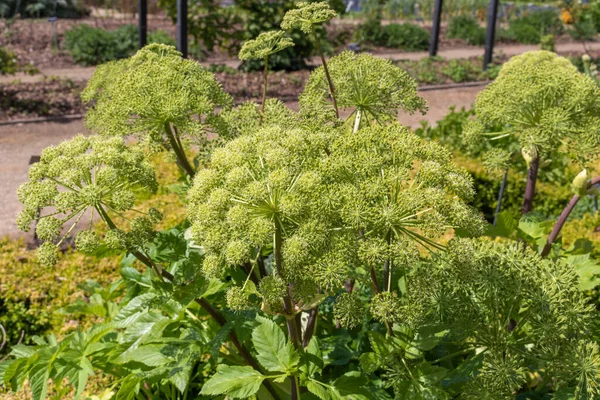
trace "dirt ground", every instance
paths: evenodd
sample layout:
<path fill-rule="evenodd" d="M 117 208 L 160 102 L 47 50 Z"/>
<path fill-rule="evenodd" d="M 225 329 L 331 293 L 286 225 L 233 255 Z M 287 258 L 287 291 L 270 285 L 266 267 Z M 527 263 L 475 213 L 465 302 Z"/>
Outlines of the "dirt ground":
<path fill-rule="evenodd" d="M 69 122 L 50 122 L 0 126 L 0 236 L 8 235 L 15 238 L 24 234 L 17 229 L 15 218 L 21 207 L 16 194 L 19 185 L 27 180 L 28 167 L 31 156 L 38 155 L 46 147 L 53 144 L 57 144 L 72 137 L 78 133 L 86 133 L 82 120 L 73 120 Z M 430 110 L 426 116 L 401 114 L 399 118 L 400 122 L 407 126 L 418 127 L 421 120 L 426 120 L 432 123 L 442 118 L 447 112 L 450 106 L 455 105 L 459 107 L 470 107 L 481 87 L 467 87 L 467 88 L 431 91 L 425 91 L 420 94 L 430 103 Z M 297 109 L 298 103 L 289 103 L 290 108 Z M 31 232 L 25 236 L 31 239 Z"/>

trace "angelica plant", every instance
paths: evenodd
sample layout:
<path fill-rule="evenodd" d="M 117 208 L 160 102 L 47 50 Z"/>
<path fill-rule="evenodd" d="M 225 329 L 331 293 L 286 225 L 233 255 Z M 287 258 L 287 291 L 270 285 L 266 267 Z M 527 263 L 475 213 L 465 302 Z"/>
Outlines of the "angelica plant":
<path fill-rule="evenodd" d="M 210 120 L 217 108 L 228 108 L 232 101 L 230 96 L 224 92 L 214 76 L 194 61 L 181 58 L 181 54 L 171 46 L 152 44 L 147 46 L 130 58 L 105 64 L 99 66 L 82 94 L 82 99 L 92 106 L 85 117 L 88 127 L 100 134 L 108 136 L 123 136 L 133 135 L 153 146 L 161 146 L 173 152 L 180 166 L 190 176 L 194 176 L 195 170 L 185 154 L 186 144 L 192 143 L 204 150 L 217 142 L 209 140 L 206 134 L 210 127 Z"/>
<path fill-rule="evenodd" d="M 297 8 L 291 10 L 286 13 L 281 24 L 281 28 L 285 30 L 290 30 L 298 27 L 305 33 L 313 36 L 315 43 L 321 59 L 322 65 L 328 84 L 329 94 L 331 97 L 336 117 L 340 117 L 336 99 L 335 86 L 329 72 L 328 65 L 326 61 L 325 56 L 321 47 L 319 38 L 314 26 L 320 25 L 330 20 L 336 16 L 336 12 L 329 7 L 328 3 L 324 1 L 312 3 L 304 2 L 300 2 L 296 4 Z"/>
<path fill-rule="evenodd" d="M 36 227 L 37 236 L 44 241 L 37 252 L 41 265 L 52 266 L 58 261 L 58 247 L 87 213 L 89 218 L 88 229 L 78 233 L 75 242 L 77 249 L 85 253 L 93 252 L 102 242 L 113 248 L 142 248 L 153 234 L 153 225 L 162 218 L 160 211 L 152 209 L 147 213 L 136 211 L 139 215 L 130 219 L 122 213 L 134 209 L 135 191 L 141 188 L 153 193 L 158 187 L 153 168 L 146 160 L 144 153 L 138 148 L 129 146 L 119 137 L 105 138 L 98 136 L 87 137 L 80 135 L 59 145 L 46 148 L 42 153 L 39 162 L 32 165 L 29 172 L 30 181 L 20 186 L 18 196 L 24 207 L 16 220 L 21 230 L 28 231 L 33 221 L 38 220 Z M 110 230 L 101 237 L 92 229 L 94 212 L 109 225 Z M 116 218 L 130 229 L 121 229 L 112 220 Z M 62 236 L 64 226 L 68 231 Z M 52 242 L 61 237 L 56 245 Z"/>
<path fill-rule="evenodd" d="M 405 110 L 412 114 L 417 111 L 424 114 L 428 108 L 426 101 L 417 94 L 417 84 L 405 71 L 393 65 L 390 61 L 375 57 L 369 54 L 357 54 L 350 52 L 345 52 L 330 59 L 329 66 L 330 74 L 336 86 L 337 108 L 351 110 L 348 122 L 354 120 L 353 128 L 356 132 L 362 124 L 375 123 L 384 124 L 397 119 L 399 110 Z M 300 104 L 302 112 L 312 114 L 321 114 L 330 109 L 328 104 L 327 73 L 324 67 L 319 67 L 311 76 L 304 91 L 300 97 Z"/>
<path fill-rule="evenodd" d="M 532 211 L 535 188 L 540 163 L 566 152 L 579 166 L 584 166 L 597 156 L 600 142 L 600 90 L 590 77 L 580 73 L 567 59 L 546 51 L 532 51 L 512 58 L 502 68 L 496 80 L 478 95 L 475 106 L 476 114 L 476 121 L 467 132 L 466 140 L 475 141 L 488 137 L 492 140 L 506 138 L 510 139 L 504 150 L 512 152 L 515 146 L 521 151 L 528 165 L 528 180 L 524 197 L 522 210 L 524 214 Z M 508 157 L 495 153 L 495 158 L 505 163 Z M 502 132 L 493 132 L 498 127 Z"/>
<path fill-rule="evenodd" d="M 270 56 L 276 53 L 294 45 L 293 41 L 289 38 L 285 36 L 285 32 L 281 31 L 271 31 L 262 33 L 255 39 L 245 42 L 240 51 L 239 56 L 240 60 L 245 60 L 254 59 L 263 60 L 264 64 L 263 81 L 263 90 L 261 106 L 261 114 L 264 114 L 264 110 L 266 99 L 268 83 L 269 59 Z"/>

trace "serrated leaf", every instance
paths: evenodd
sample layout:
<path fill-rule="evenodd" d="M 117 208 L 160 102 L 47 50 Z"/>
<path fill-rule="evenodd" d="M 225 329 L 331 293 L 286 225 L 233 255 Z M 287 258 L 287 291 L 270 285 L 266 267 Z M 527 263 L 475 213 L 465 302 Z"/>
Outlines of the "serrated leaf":
<path fill-rule="evenodd" d="M 48 379 L 49 381 L 49 374 L 48 365 L 45 363 L 38 363 L 33 367 L 28 376 L 33 400 L 45 400 L 46 398 Z"/>
<path fill-rule="evenodd" d="M 331 400 L 332 398 L 329 390 L 318 382 L 311 380 L 309 380 L 307 384 L 307 389 L 321 400 Z"/>
<path fill-rule="evenodd" d="M 297 352 L 287 340 L 283 332 L 274 322 L 269 319 L 261 317 L 256 317 L 260 324 L 252 331 L 252 341 L 257 352 L 257 359 L 262 366 L 269 371 L 282 372 L 287 373 L 293 371 L 299 362 L 299 357 Z"/>
<path fill-rule="evenodd" d="M 171 361 L 168 357 L 161 353 L 165 346 L 164 344 L 148 344 L 129 351 L 124 357 L 119 357 L 114 361 L 123 364 L 130 362 L 138 362 L 151 367 L 157 366 L 161 366 Z"/>
<path fill-rule="evenodd" d="M 390 356 L 393 350 L 390 345 L 386 339 L 381 333 L 374 331 L 369 331 L 368 335 L 371 346 L 374 352 L 380 357 L 386 358 Z"/>
<path fill-rule="evenodd" d="M 246 398 L 252 396 L 259 390 L 260 386 L 265 378 L 261 373 L 248 366 L 237 366 L 219 365 L 215 374 L 202 386 L 201 394 L 205 395 L 214 396 L 224 394 L 232 398 Z"/>
<path fill-rule="evenodd" d="M 360 364 L 365 373 L 370 374 L 376 371 L 380 366 L 380 359 L 375 353 L 371 352 L 367 352 L 362 354 L 359 358 Z"/>
<path fill-rule="evenodd" d="M 367 383 L 366 378 L 356 371 L 351 371 L 340 377 L 333 382 L 333 392 L 342 399 L 355 400 L 367 400 L 375 398 L 365 387 Z"/>
<path fill-rule="evenodd" d="M 314 336 L 310 341 L 308 345 L 304 350 L 304 361 L 301 369 L 310 377 L 315 375 L 321 373 L 324 364 L 323 359 L 322 353 L 318 339 Z"/>
<path fill-rule="evenodd" d="M 134 375 L 129 375 L 121 381 L 119 389 L 116 395 L 116 400 L 131 400 L 139 393 L 140 387 L 141 378 Z"/>

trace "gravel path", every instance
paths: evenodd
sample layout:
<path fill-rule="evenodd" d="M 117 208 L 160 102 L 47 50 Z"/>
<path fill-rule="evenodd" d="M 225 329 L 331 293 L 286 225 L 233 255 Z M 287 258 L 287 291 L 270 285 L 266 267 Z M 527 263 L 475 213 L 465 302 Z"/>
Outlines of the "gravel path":
<path fill-rule="evenodd" d="M 16 215 L 20 210 L 21 206 L 17 199 L 16 192 L 20 184 L 26 181 L 29 161 L 32 155 L 38 155 L 47 146 L 69 139 L 78 133 L 86 132 L 82 120 L 73 120 L 69 122 L 50 122 L 0 126 L 0 236 L 8 235 L 15 238 L 24 234 L 17 229 L 15 221 Z M 431 111 L 425 116 L 400 114 L 399 119 L 403 124 L 415 127 L 419 126 L 421 120 L 427 120 L 433 123 L 446 115 L 449 107 L 453 105 L 459 107 L 469 107 L 482 87 L 466 87 L 466 88 L 443 90 L 428 90 L 420 94 L 429 101 Z M 297 103 L 289 103 L 290 108 L 297 108 Z M 31 240 L 31 232 L 25 237 Z"/>

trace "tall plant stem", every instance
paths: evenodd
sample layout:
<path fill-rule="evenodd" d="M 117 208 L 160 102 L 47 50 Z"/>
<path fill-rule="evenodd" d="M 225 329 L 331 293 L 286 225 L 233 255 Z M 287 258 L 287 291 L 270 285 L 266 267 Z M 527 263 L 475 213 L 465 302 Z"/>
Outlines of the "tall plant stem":
<path fill-rule="evenodd" d="M 316 323 L 318 316 L 318 306 L 312 309 L 311 309 L 309 314 L 305 332 L 302 341 L 302 346 L 307 347 L 314 334 L 316 330 Z"/>
<path fill-rule="evenodd" d="M 169 122 L 165 122 L 164 127 L 165 132 L 169 141 L 171 147 L 175 153 L 179 164 L 186 173 L 192 178 L 194 177 L 195 173 L 194 169 L 189 162 L 182 147 L 180 146 L 180 142 L 176 139 L 170 124 Z"/>
<path fill-rule="evenodd" d="M 231 330 L 228 336 L 232 343 L 246 363 L 257 371 L 261 371 L 261 367 L 253 357 L 252 355 L 239 340 L 235 332 Z M 155 263 L 147 256 L 137 249 L 131 249 L 130 252 L 142 263 L 157 273 L 161 277 L 171 282 L 176 278 L 167 270 L 157 267 Z M 193 300 L 210 315 L 220 326 L 224 326 L 227 322 L 224 316 L 209 302 L 203 298 L 197 298 Z M 95 207 L 103 219 L 111 229 L 118 229 L 101 205 Z M 263 385 L 275 400 L 280 400 L 279 396 L 272 385 L 268 380 L 264 380 Z"/>
<path fill-rule="evenodd" d="M 286 322 L 291 343 L 298 349 L 301 344 L 300 335 L 301 335 L 299 327 L 296 320 L 292 301 L 291 290 L 291 286 L 288 284 L 284 298 L 284 310 L 286 314 Z M 274 237 L 274 253 L 277 272 L 281 278 L 283 275 L 282 239 L 281 228 L 279 222 L 276 222 Z"/>
<path fill-rule="evenodd" d="M 300 400 L 300 388 L 298 380 L 298 377 L 295 375 L 293 375 L 291 379 L 292 379 L 292 400 Z"/>
<path fill-rule="evenodd" d="M 259 120 L 259 125 L 261 125 L 263 120 L 267 93 L 268 85 L 268 57 L 265 57 L 264 60 L 263 82 L 263 89 L 261 107 L 260 115 Z"/>
<path fill-rule="evenodd" d="M 571 199 L 567 205 L 563 210 L 553 228 L 541 253 L 541 257 L 547 257 L 551 251 L 552 245 L 559 235 L 563 227 L 572 211 L 580 199 L 580 197 L 576 193 Z M 596 177 L 589 181 L 588 185 L 588 189 L 597 184 L 600 183 L 600 177 Z"/>
<path fill-rule="evenodd" d="M 335 91 L 334 87 L 325 58 L 324 54 L 322 50 L 318 36 L 313 26 L 312 30 L 316 45 L 318 51 L 320 56 L 328 84 L 330 93 L 337 119 L 339 116 L 339 112 L 335 95 Z"/>
<path fill-rule="evenodd" d="M 357 109 L 353 130 L 353 133 L 356 133 L 359 129 L 361 121 L 362 115 L 362 111 L 359 109 Z"/>
<path fill-rule="evenodd" d="M 535 194 L 535 187 L 537 179 L 540 159 L 539 155 L 534 156 L 530 163 L 528 174 L 526 187 L 523 202 L 522 211 L 522 215 L 525 215 L 533 210 L 533 201 Z"/>
<path fill-rule="evenodd" d="M 495 210 L 493 222 L 493 225 L 496 226 L 498 214 L 500 213 L 504 192 L 506 188 L 508 173 L 509 172 L 508 168 L 507 168 L 503 176 L 501 186 L 499 191 L 498 196 L 497 206 Z"/>

